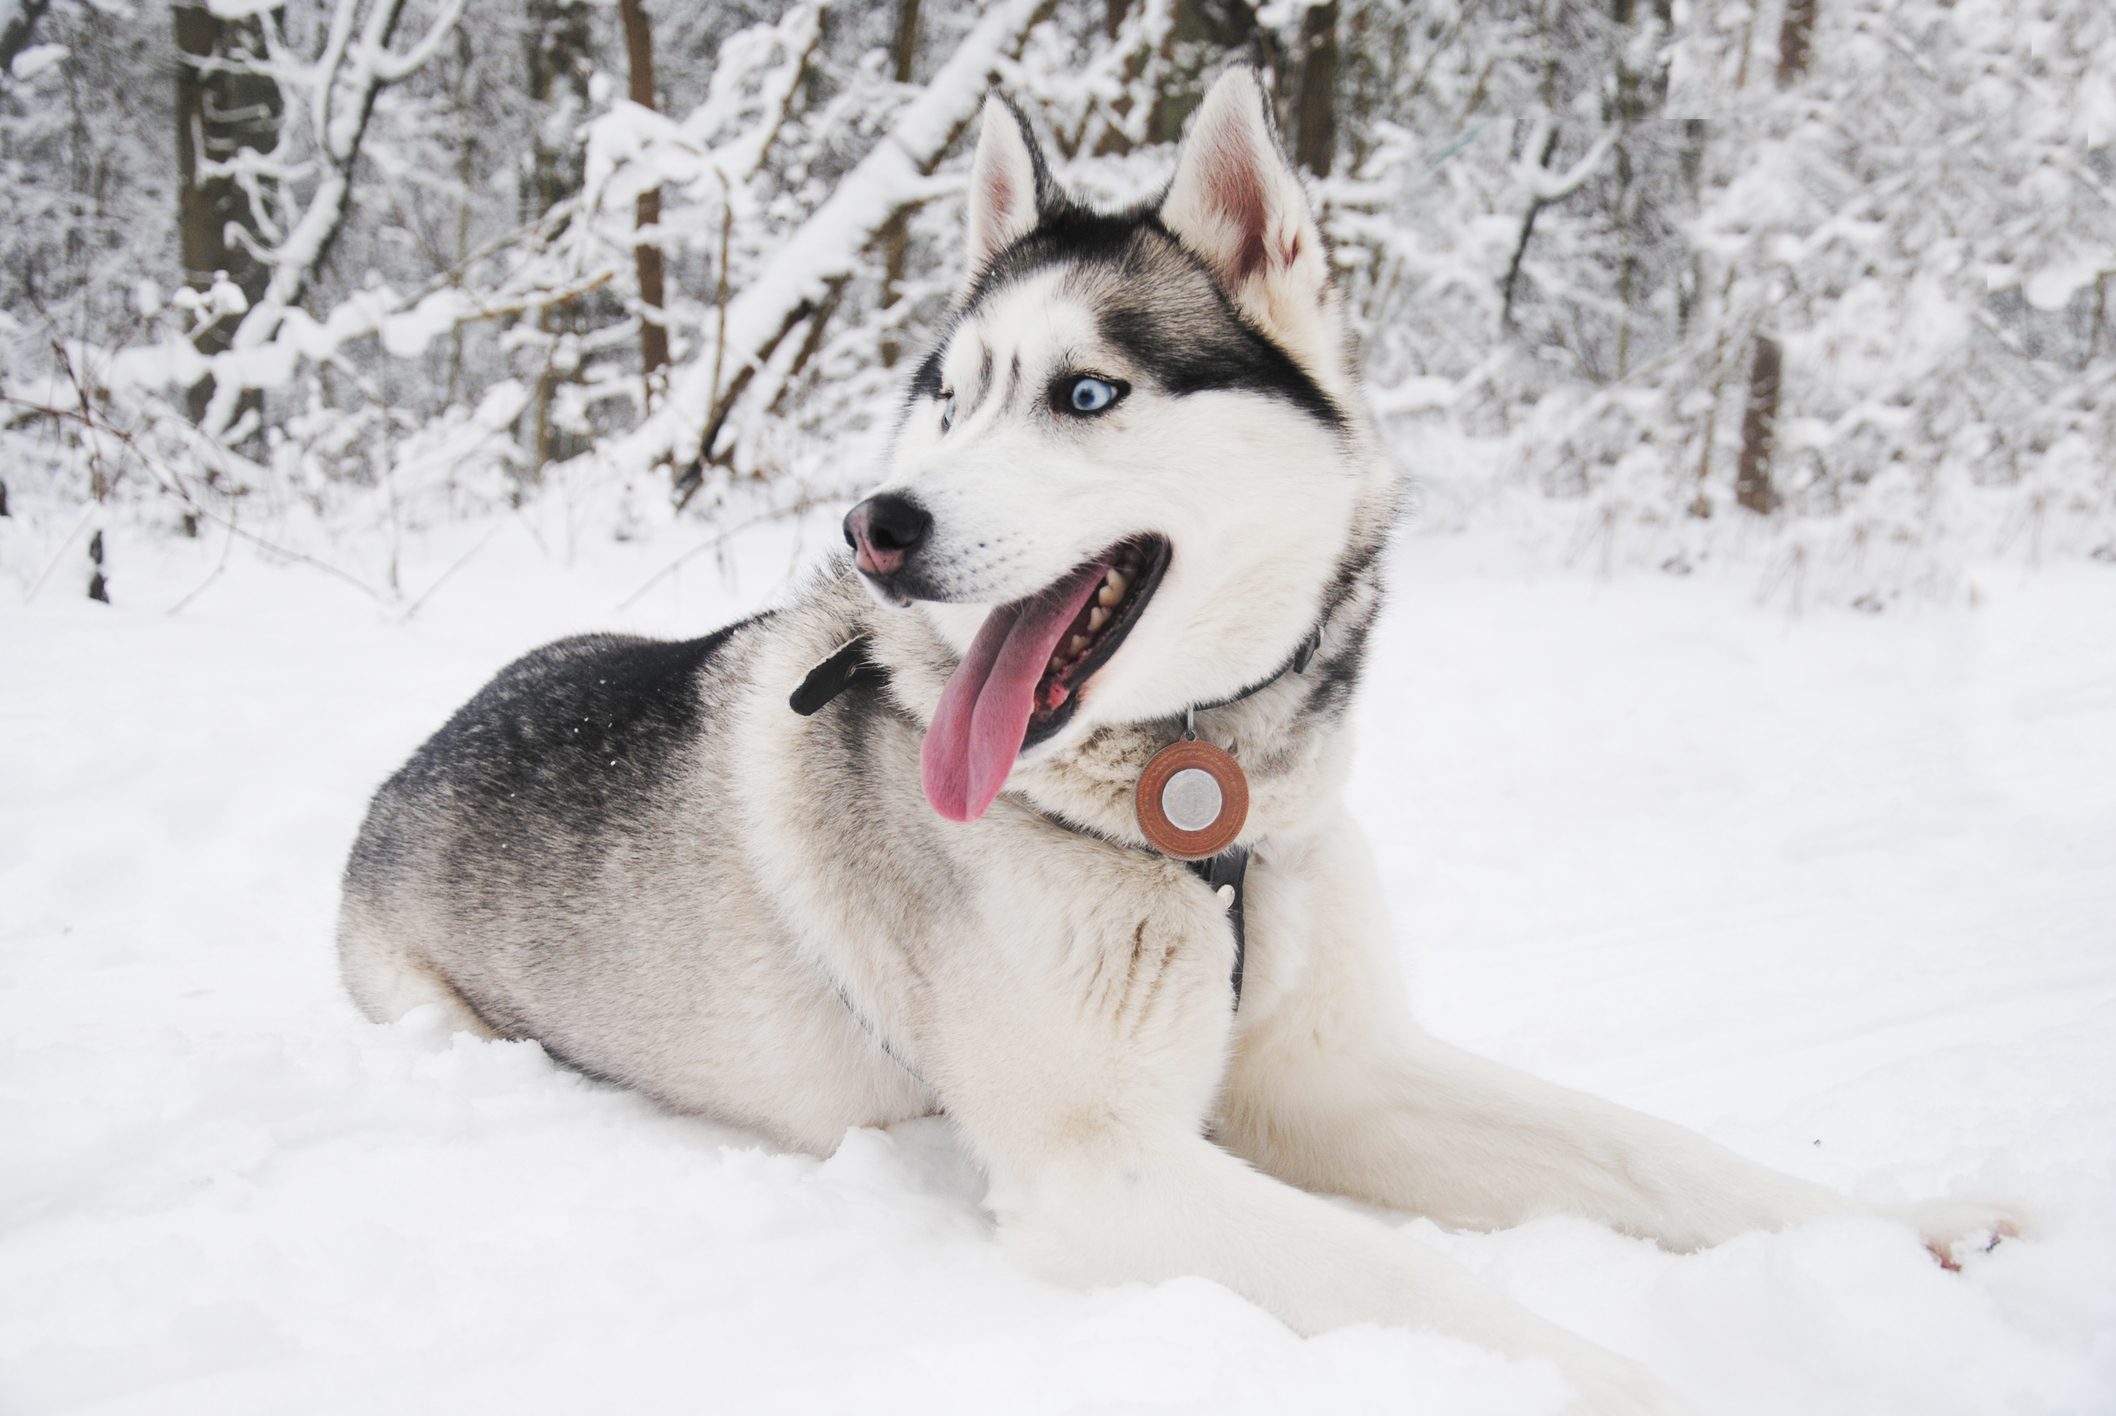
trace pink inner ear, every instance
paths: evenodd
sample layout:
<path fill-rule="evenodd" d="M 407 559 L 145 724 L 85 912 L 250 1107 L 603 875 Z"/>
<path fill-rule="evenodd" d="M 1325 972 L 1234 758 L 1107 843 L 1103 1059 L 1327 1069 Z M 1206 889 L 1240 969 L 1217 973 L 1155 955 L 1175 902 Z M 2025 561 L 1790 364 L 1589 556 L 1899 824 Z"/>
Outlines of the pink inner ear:
<path fill-rule="evenodd" d="M 1246 135 L 1237 130 L 1215 134 L 1207 156 L 1206 185 L 1212 210 L 1232 225 L 1238 237 L 1228 256 L 1224 277 L 1231 285 L 1246 280 L 1264 265 L 1268 256 L 1266 235 L 1270 214 L 1267 207 L 1264 176 Z"/>
<path fill-rule="evenodd" d="M 988 243 L 996 245 L 998 234 L 1006 229 L 1013 205 L 1013 189 L 1002 168 L 995 167 L 986 186 L 986 202 L 990 229 L 983 234 Z"/>

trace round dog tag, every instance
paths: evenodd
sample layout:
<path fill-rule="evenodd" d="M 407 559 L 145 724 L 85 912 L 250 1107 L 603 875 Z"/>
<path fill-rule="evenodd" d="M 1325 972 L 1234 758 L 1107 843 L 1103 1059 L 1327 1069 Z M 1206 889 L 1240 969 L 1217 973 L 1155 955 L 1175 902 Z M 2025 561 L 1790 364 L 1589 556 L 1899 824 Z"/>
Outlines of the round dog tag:
<path fill-rule="evenodd" d="M 1155 849 L 1176 859 L 1195 860 L 1217 855 L 1233 843 L 1245 823 L 1249 803 L 1246 778 L 1233 756 L 1208 742 L 1184 738 L 1159 751 L 1147 764 L 1135 788 L 1135 812 L 1141 832 Z"/>

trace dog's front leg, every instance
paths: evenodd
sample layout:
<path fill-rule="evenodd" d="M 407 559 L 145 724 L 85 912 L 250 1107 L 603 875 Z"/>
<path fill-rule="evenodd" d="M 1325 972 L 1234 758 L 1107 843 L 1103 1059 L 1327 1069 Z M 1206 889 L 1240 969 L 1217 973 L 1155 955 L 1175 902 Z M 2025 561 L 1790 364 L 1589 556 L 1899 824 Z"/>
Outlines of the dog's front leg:
<path fill-rule="evenodd" d="M 1018 929 L 931 972 L 930 1010 L 920 1043 L 946 1109 L 988 1170 L 991 1203 L 1005 1245 L 1039 1273 L 1067 1283 L 1093 1285 L 1203 1275 L 1254 1301 L 1305 1334 L 1372 1321 L 1455 1335 L 1512 1357 L 1552 1359 L 1581 1392 L 1581 1409 L 1599 1412 L 1670 1412 L 1686 1409 L 1641 1368 L 1533 1315 L 1395 1228 L 1259 1173 L 1203 1135 L 1228 1050 L 1232 942 L 1223 910 L 1203 887 L 1170 866 L 1148 906 L 1113 890 L 1065 941 L 1026 938 Z M 1059 917 L 1063 905 L 1018 897 L 1017 918 Z"/>
<path fill-rule="evenodd" d="M 1245 1006 L 1243 1030 L 1216 1132 L 1231 1149 L 1293 1183 L 1427 1216 L 1449 1226 L 1491 1230 L 1552 1213 L 1581 1216 L 1681 1251 L 1708 1246 L 1745 1231 L 1777 1229 L 1831 1215 L 1873 1212 L 1846 1196 L 1755 1163 L 1691 1131 L 1466 1053 L 1415 1030 L 1379 945 L 1386 936 L 1368 854 L 1355 829 L 1343 822 L 1301 848 L 1281 853 L 1251 877 L 1254 1008 Z M 1915 1225 L 1943 1262 L 1957 1238 L 2013 1231 L 2001 1210 L 1971 1203 L 1941 1202 L 1889 1212 Z"/>

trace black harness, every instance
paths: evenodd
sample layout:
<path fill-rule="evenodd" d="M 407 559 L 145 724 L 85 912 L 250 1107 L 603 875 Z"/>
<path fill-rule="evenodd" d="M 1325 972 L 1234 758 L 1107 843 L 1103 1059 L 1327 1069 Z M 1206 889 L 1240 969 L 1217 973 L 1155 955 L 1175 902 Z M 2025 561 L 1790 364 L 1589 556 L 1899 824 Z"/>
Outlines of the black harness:
<path fill-rule="evenodd" d="M 845 643 L 811 671 L 789 697 L 789 706 L 802 717 L 812 716 L 858 682 L 886 683 L 890 671 L 870 656 L 871 635 L 863 633 Z M 1236 845 L 1215 856 L 1183 863 L 1216 894 L 1231 886 L 1226 908 L 1236 946 L 1230 979 L 1235 1009 L 1239 1008 L 1243 985 L 1246 948 L 1244 909 L 1244 884 L 1251 848 Z M 1225 707 L 1251 697 L 1290 673 L 1304 673 L 1320 645 L 1320 626 L 1308 635 L 1285 664 L 1262 680 L 1229 697 L 1198 706 L 1192 711 Z M 1068 830 L 1080 829 L 1059 821 Z"/>

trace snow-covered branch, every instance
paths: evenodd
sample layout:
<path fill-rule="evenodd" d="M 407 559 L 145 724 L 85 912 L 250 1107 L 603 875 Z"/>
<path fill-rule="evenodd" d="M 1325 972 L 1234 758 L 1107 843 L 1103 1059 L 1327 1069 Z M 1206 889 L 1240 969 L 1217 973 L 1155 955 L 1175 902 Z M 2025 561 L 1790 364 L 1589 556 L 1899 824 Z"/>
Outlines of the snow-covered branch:
<path fill-rule="evenodd" d="M 893 117 L 885 133 L 812 214 L 776 245 L 776 254 L 728 305 L 720 347 L 674 372 L 667 401 L 632 432 L 586 455 L 599 464 L 641 469 L 674 457 L 684 462 L 711 454 L 698 443 L 713 414 L 716 367 L 724 378 L 753 367 L 785 335 L 791 317 L 820 298 L 830 282 L 856 269 L 862 251 L 895 212 L 926 194 L 927 174 L 977 110 L 997 69 L 1050 7 L 1051 0 L 1006 0 L 990 7 L 920 94 Z"/>
<path fill-rule="evenodd" d="M 402 82 L 424 66 L 453 33 L 464 12 L 466 0 L 447 0 L 423 37 L 403 53 L 392 53 L 386 46 L 372 53 L 368 58 L 378 82 L 384 85 Z"/>
<path fill-rule="evenodd" d="M 1599 133 L 1586 152 L 1563 171 L 1551 171 L 1538 162 L 1524 161 L 1515 163 L 1509 171 L 1513 181 L 1528 192 L 1533 202 L 1545 206 L 1565 200 L 1581 190 L 1597 175 L 1623 135 L 1621 128 L 1609 127 Z M 1531 121 L 1530 133 L 1521 146 L 1523 154 L 1549 152 L 1554 125 L 1549 115 L 1539 115 Z"/>

